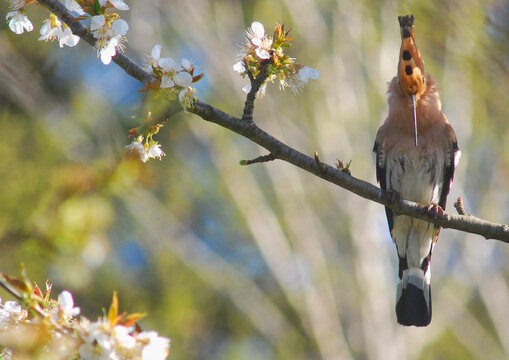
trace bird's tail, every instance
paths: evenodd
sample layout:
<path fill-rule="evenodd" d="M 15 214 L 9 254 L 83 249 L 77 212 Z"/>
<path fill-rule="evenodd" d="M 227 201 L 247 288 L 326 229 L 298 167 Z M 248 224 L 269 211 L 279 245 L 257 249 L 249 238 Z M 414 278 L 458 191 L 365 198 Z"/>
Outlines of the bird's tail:
<path fill-rule="evenodd" d="M 426 273 L 420 268 L 410 268 L 402 271 L 401 282 L 398 284 L 396 308 L 397 320 L 401 325 L 410 326 L 417 326 L 422 327 L 430 324 L 432 316 L 432 308 L 429 266 L 426 266 Z"/>

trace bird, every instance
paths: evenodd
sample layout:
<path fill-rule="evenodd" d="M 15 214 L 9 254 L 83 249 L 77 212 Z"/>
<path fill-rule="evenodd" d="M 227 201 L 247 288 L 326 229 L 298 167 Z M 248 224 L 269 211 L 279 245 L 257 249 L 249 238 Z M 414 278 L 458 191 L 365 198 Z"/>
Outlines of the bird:
<path fill-rule="evenodd" d="M 401 45 L 397 70 L 397 74 L 388 85 L 388 116 L 377 132 L 373 150 L 376 154 L 376 178 L 382 190 L 386 191 L 389 195 L 427 205 L 429 210 L 436 216 L 443 215 L 455 170 L 461 155 L 455 133 L 441 109 L 441 103 L 436 82 L 431 75 L 424 70 L 424 63 L 415 41 L 414 15 L 398 16 L 401 36 Z M 399 325 L 423 327 L 430 324 L 432 316 L 432 306 L 430 281 L 431 272 L 430 268 L 432 251 L 438 239 L 440 229 L 438 225 L 404 215 L 397 215 L 390 207 L 385 207 L 386 216 L 391 237 L 396 246 L 399 263 L 399 281 L 396 298 L 396 317 Z"/>

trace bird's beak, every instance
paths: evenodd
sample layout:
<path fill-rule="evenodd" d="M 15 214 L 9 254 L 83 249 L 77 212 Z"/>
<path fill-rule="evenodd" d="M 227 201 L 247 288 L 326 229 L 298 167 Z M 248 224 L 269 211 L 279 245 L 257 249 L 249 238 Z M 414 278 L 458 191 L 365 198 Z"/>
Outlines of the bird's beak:
<path fill-rule="evenodd" d="M 417 126 L 416 111 L 415 98 L 415 94 L 410 94 L 409 96 L 410 100 L 412 113 L 412 117 L 414 133 L 414 141 L 416 148 L 418 144 L 417 135 Z"/>

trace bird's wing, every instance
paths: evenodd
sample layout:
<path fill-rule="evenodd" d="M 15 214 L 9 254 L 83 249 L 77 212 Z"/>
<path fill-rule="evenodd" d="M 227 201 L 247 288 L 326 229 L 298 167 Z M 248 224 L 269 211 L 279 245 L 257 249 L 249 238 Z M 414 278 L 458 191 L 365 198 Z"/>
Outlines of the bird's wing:
<path fill-rule="evenodd" d="M 442 184 L 442 188 L 439 201 L 439 206 L 445 211 L 446 205 L 447 197 L 449 193 L 450 189 L 454 176 L 454 172 L 459 160 L 461 153 L 459 149 L 458 145 L 454 131 L 451 126 L 447 123 L 446 131 L 448 135 L 449 139 L 448 150 L 446 156 L 445 168 L 443 173 L 444 175 Z"/>
<path fill-rule="evenodd" d="M 387 191 L 386 174 L 386 165 L 383 147 L 377 142 L 375 142 L 373 150 L 376 154 L 376 178 L 379 183 L 382 190 Z M 394 223 L 394 215 L 393 211 L 389 208 L 385 206 L 385 210 L 389 228 L 391 234 L 392 236 L 392 231 Z"/>

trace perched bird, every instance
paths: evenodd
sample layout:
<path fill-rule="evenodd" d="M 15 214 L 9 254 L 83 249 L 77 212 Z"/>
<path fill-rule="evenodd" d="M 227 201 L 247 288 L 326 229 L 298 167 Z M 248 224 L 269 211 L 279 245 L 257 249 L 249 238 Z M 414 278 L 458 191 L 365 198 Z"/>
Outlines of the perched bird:
<path fill-rule="evenodd" d="M 454 173 L 460 154 L 455 134 L 446 117 L 441 110 L 441 104 L 435 80 L 424 69 L 423 61 L 415 42 L 414 25 L 414 15 L 398 16 L 402 40 L 397 75 L 389 84 L 388 93 L 389 115 L 378 131 L 373 150 L 376 154 L 376 177 L 382 189 L 408 200 L 429 205 L 430 210 L 434 210 L 437 214 L 443 214 Z M 399 282 L 397 290 L 396 309 L 397 321 L 404 326 L 426 326 L 431 322 L 432 312 L 430 278 L 430 263 L 433 247 L 438 238 L 440 229 L 437 225 L 403 215 L 397 215 L 387 206 L 385 210 L 391 236 L 396 246 L 399 259 Z"/>

